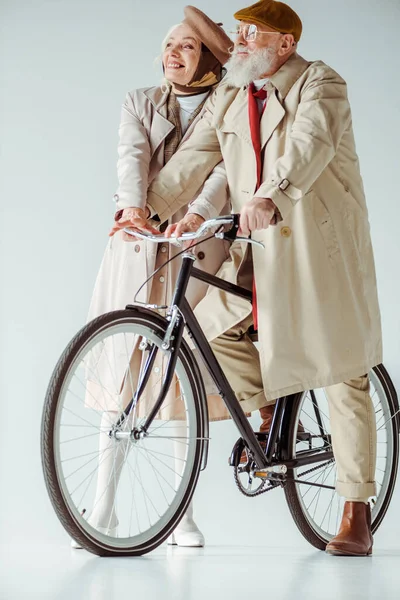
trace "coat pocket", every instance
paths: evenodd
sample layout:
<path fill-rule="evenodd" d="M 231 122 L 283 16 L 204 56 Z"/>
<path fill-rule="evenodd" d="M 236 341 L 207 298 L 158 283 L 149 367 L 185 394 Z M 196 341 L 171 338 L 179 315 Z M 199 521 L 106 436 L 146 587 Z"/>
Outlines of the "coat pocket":
<path fill-rule="evenodd" d="M 340 254 L 340 250 L 332 218 L 328 210 L 325 205 L 315 193 L 314 191 L 310 191 L 305 197 L 307 204 L 319 231 L 321 237 L 327 251 L 328 255 L 332 260 L 337 259 Z"/>

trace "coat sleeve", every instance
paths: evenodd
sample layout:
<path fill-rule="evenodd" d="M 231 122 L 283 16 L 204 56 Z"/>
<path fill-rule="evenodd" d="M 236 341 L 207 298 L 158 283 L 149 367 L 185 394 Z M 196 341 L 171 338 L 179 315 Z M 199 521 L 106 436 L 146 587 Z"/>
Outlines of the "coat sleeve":
<path fill-rule="evenodd" d="M 188 204 L 192 200 L 216 165 L 222 161 L 221 151 L 215 128 L 213 124 L 213 114 L 217 90 L 207 101 L 203 115 L 190 137 L 173 156 L 151 183 L 148 191 L 147 202 L 151 211 L 156 212 L 162 222 L 168 219 L 182 207 Z"/>
<path fill-rule="evenodd" d="M 270 198 L 278 208 L 283 218 L 287 216 L 295 204 L 306 194 L 335 155 L 343 135 L 351 123 L 351 114 L 347 94 L 347 88 L 345 83 L 333 70 L 326 70 L 317 77 L 313 77 L 304 85 L 294 122 L 289 136 L 286 141 L 285 152 L 276 162 L 268 177 L 260 186 L 254 195 L 265 198 Z"/>
<path fill-rule="evenodd" d="M 127 94 L 125 102 L 122 107 L 119 131 L 118 157 L 117 168 L 119 185 L 114 197 L 118 209 L 133 207 L 145 208 L 148 184 L 149 168 L 151 157 L 150 145 L 146 129 L 141 122 L 136 111 L 134 100 L 132 94 Z"/>
<path fill-rule="evenodd" d="M 201 216 L 206 220 L 217 217 L 225 206 L 228 200 L 228 192 L 227 179 L 225 167 L 223 161 L 214 168 L 209 176 L 196 199 L 189 204 L 188 214 L 197 214 Z"/>

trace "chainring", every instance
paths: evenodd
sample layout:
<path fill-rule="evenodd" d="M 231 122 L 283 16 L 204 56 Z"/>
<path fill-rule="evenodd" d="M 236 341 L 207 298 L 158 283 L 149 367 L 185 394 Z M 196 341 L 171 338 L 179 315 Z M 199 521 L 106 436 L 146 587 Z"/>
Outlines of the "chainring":
<path fill-rule="evenodd" d="M 281 482 L 278 483 L 272 482 L 264 478 L 254 477 L 253 473 L 256 468 L 252 455 L 246 447 L 242 438 L 239 438 L 233 449 L 230 462 L 234 470 L 234 478 L 236 486 L 242 494 L 248 497 L 256 497 L 280 486 Z M 247 459 L 247 463 L 240 463 L 240 459 L 244 451 Z"/>
<path fill-rule="evenodd" d="M 256 468 L 251 454 L 246 447 L 242 438 L 239 438 L 235 445 L 230 458 L 230 463 L 234 470 L 234 478 L 236 486 L 242 494 L 248 497 L 256 497 L 277 488 L 285 485 L 285 479 L 281 479 L 274 481 L 272 477 L 268 479 L 258 477 L 254 477 L 253 473 Z M 335 460 L 330 458 L 330 460 L 307 470 L 298 475 L 299 478 L 303 477 L 308 474 L 324 467 Z M 245 450 L 247 459 L 247 463 L 240 463 L 240 457 Z M 251 487 L 255 481 L 258 483 L 258 487 Z M 247 481 L 247 486 L 242 482 Z M 291 478 L 286 479 L 290 480 Z"/>

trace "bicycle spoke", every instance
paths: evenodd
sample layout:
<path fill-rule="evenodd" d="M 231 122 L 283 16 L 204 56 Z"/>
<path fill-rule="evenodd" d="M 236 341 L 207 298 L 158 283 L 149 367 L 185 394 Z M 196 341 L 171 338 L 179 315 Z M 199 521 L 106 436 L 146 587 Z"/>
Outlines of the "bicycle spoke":
<path fill-rule="evenodd" d="M 98 467 L 97 467 L 79 484 L 72 492 L 71 490 L 70 494 L 72 497 L 76 492 L 87 480 L 92 475 L 96 472 Z M 103 458 L 101 462 L 103 462 L 104 458 Z"/>
<path fill-rule="evenodd" d="M 136 520 L 138 528 L 138 532 L 141 533 L 136 502 L 132 500 L 131 503 L 130 517 L 129 524 L 129 536 L 131 536 L 132 532 L 131 528 L 132 526 L 132 519 L 133 507 L 135 507 Z M 132 493 L 132 499 L 134 498 L 135 498 L 135 490 L 136 480 L 132 481 L 131 469 L 130 471 L 128 468 L 128 473 L 131 485 Z M 135 455 L 135 460 L 137 463 L 138 454 L 137 452 Z"/>
<path fill-rule="evenodd" d="M 154 509 L 157 514 L 157 511 L 154 506 L 145 489 L 142 483 L 142 481 L 139 462 L 138 464 L 138 478 L 139 484 L 141 488 L 144 500 L 150 528 L 151 526 L 151 522 L 150 515 L 148 507 L 147 500 L 148 499 L 153 506 Z"/>
<path fill-rule="evenodd" d="M 108 403 L 110 399 L 107 400 L 105 392 L 110 395 L 109 390 L 102 384 L 99 373 L 97 376 L 95 373 L 84 361 L 82 361 L 86 372 L 90 372 L 94 376 L 95 380 L 94 382 L 100 389 L 103 397 L 104 405 L 102 406 L 97 398 L 93 394 L 88 387 L 86 382 L 82 382 L 80 378 L 79 378 L 75 372 L 74 376 L 78 379 L 86 393 L 88 393 L 92 399 L 99 408 L 99 410 L 104 411 L 106 410 Z M 98 367 L 96 366 L 97 374 L 98 372 Z M 90 381 L 89 377 L 86 381 Z"/>
<path fill-rule="evenodd" d="M 98 435 L 97 431 L 96 433 L 90 434 L 83 436 L 78 437 L 69 439 L 70 440 L 64 440 L 60 442 L 60 444 L 64 444 L 91 437 L 96 436 Z"/>
<path fill-rule="evenodd" d="M 158 474 L 167 484 L 174 492 L 176 490 L 175 489 L 173 485 L 161 474 L 159 470 L 155 468 L 153 464 L 151 462 L 148 451 L 143 447 L 144 448 L 138 448 L 139 451 L 146 454 L 151 465 L 154 471 L 158 473 Z M 168 468 L 173 472 L 180 477 L 182 476 L 168 466 Z M 166 466 L 165 463 L 161 463 Z"/>
<path fill-rule="evenodd" d="M 91 452 L 68 458 L 69 459 L 62 459 L 60 462 L 62 463 L 69 462 L 73 460 L 78 460 L 76 459 L 84 458 L 93 454 L 99 455 L 99 451 L 97 450 L 92 452 Z"/>
<path fill-rule="evenodd" d="M 153 458 L 158 461 L 168 469 L 174 473 L 174 474 L 180 476 L 178 477 L 182 477 L 180 473 L 179 473 L 174 469 L 168 465 L 163 461 L 160 459 L 156 457 Z M 149 449 L 145 448 L 146 452 L 152 454 L 152 451 Z M 184 462 L 186 462 L 185 459 Z M 143 446 L 144 448 L 144 445 Z"/>

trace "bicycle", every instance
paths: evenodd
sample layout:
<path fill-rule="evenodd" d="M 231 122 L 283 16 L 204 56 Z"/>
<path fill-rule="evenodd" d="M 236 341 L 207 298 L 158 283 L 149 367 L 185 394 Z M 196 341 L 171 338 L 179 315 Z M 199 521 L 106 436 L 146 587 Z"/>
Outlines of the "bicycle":
<path fill-rule="evenodd" d="M 186 289 L 191 276 L 251 302 L 251 291 L 199 270 L 194 265 L 195 256 L 188 250 L 183 250 L 181 267 L 171 303 L 164 317 L 151 306 L 128 305 L 125 309 L 104 314 L 85 325 L 71 341 L 57 363 L 48 387 L 42 419 L 42 461 L 47 489 L 57 516 L 69 534 L 88 551 L 103 556 L 140 556 L 153 550 L 169 536 L 183 515 L 193 495 L 200 472 L 206 467 L 209 442 L 208 411 L 205 388 L 199 364 L 183 334 L 186 330 L 220 393 L 240 434 L 229 460 L 238 490 L 250 498 L 282 487 L 292 516 L 302 535 L 315 547 L 322 550 L 337 531 L 343 503 L 335 494 L 335 463 L 332 449 L 327 404 L 323 390 L 310 390 L 277 400 L 270 433 L 265 435 L 253 431 L 198 322 L 185 297 Z M 395 485 L 399 454 L 399 406 L 395 389 L 384 365 L 378 365 L 369 373 L 377 423 L 378 453 L 376 474 L 378 494 L 371 501 L 373 533 L 377 530 L 387 511 Z M 118 517 L 118 529 L 112 535 L 90 523 L 90 507 L 94 501 L 97 469 L 102 461 L 118 455 L 123 459 L 110 477 L 105 492 L 113 485 L 113 510 Z M 209 232 L 222 239 L 251 243 L 260 243 L 237 237 L 239 223 L 238 214 L 206 221 L 197 232 L 185 234 L 179 239 L 134 233 L 138 237 L 160 243 L 174 243 L 201 239 Z M 101 427 L 99 415 L 112 397 L 118 404 L 118 418 Z M 180 424 L 182 435 L 168 436 L 171 418 L 162 418 L 168 402 L 174 407 L 173 420 Z M 184 444 L 184 457 L 178 463 L 174 451 L 175 444 Z M 98 448 L 105 439 L 108 445 L 105 457 Z M 139 350 L 141 354 L 138 367 L 132 358 Z"/>

